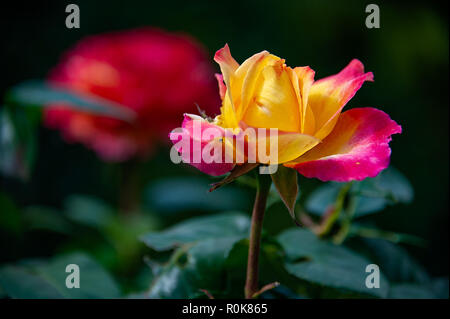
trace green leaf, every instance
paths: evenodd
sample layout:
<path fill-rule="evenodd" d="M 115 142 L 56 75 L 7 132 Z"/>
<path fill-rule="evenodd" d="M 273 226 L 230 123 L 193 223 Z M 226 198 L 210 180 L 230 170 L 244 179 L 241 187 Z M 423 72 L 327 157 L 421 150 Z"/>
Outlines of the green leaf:
<path fill-rule="evenodd" d="M 71 220 L 84 225 L 96 228 L 104 227 L 109 224 L 113 217 L 113 213 L 111 208 L 107 204 L 102 201 L 98 199 L 82 195 L 72 195 L 67 198 L 64 204 L 65 208 L 65 215 Z"/>
<path fill-rule="evenodd" d="M 18 85 L 11 89 L 6 98 L 9 104 L 44 107 L 53 104 L 62 104 L 80 111 L 88 112 L 99 115 L 103 115 L 127 121 L 132 121 L 135 117 L 135 113 L 130 109 L 111 101 L 96 96 L 86 95 L 60 87 L 50 86 L 42 81 L 32 80 Z"/>
<path fill-rule="evenodd" d="M 35 160 L 37 150 L 37 127 L 40 120 L 40 113 L 33 110 L 27 110 L 16 107 L 5 107 L 0 110 L 0 172 L 8 176 L 18 177 L 24 179 L 28 179 Z"/>
<path fill-rule="evenodd" d="M 234 244 L 248 236 L 250 222 L 248 217 L 239 213 L 230 212 L 213 216 L 192 218 L 164 231 L 144 235 L 142 239 L 149 247 L 160 251 L 178 247 L 167 264 L 162 266 L 152 264 L 154 275 L 150 290 L 146 295 L 151 298 L 183 298 L 206 297 L 200 289 L 204 289 L 216 296 L 222 295 L 226 287 L 225 272 L 225 262 Z"/>
<path fill-rule="evenodd" d="M 18 161 L 19 157 L 16 147 L 15 134 L 13 125 L 8 113 L 6 111 L 4 106 L 0 110 L 0 172 L 6 175 L 13 175 L 13 172 L 19 171 L 18 166 L 20 162 Z"/>
<path fill-rule="evenodd" d="M 412 186 L 406 177 L 398 170 L 391 166 L 382 172 L 375 178 L 369 178 L 361 182 L 360 189 L 355 189 L 355 193 L 359 191 L 362 195 L 370 197 L 383 197 L 388 200 L 389 203 L 409 203 L 413 200 L 414 194 Z"/>
<path fill-rule="evenodd" d="M 389 292 L 389 298 L 398 299 L 448 299 L 449 295 L 449 278 L 433 278 L 426 282 L 420 283 L 397 283 L 392 285 Z"/>
<path fill-rule="evenodd" d="M 322 185 L 313 191 L 309 196 L 305 204 L 305 207 L 308 212 L 319 215 L 323 215 L 334 203 L 338 195 L 340 187 L 343 185 L 339 183 L 327 183 Z"/>
<path fill-rule="evenodd" d="M 30 298 L 34 299 L 57 298 L 118 298 L 121 294 L 117 285 L 107 272 L 105 272 L 101 266 L 88 256 L 80 253 L 75 253 L 67 255 L 59 256 L 48 261 L 30 262 L 23 261 L 21 264 L 13 265 L 8 265 L 0 268 L 0 285 L 4 290 L 7 295 L 13 298 Z M 68 275 L 65 270 L 68 264 L 75 264 L 79 266 L 80 272 L 80 288 L 67 288 L 65 283 Z"/>
<path fill-rule="evenodd" d="M 11 233 L 17 234 L 21 232 L 22 228 L 22 219 L 19 210 L 14 203 L 6 194 L 0 193 L 0 229 L 5 231 Z"/>
<path fill-rule="evenodd" d="M 35 273 L 24 267 L 18 266 L 3 266 L 0 270 L 0 284 L 6 295 L 12 298 L 27 299 L 56 299 L 63 298 L 63 295 L 51 284 L 45 279 L 40 277 Z"/>
<path fill-rule="evenodd" d="M 278 165 L 277 172 L 271 175 L 272 180 L 283 202 L 287 208 L 291 216 L 294 221 L 296 220 L 295 211 L 295 205 L 297 198 L 298 193 L 297 172 L 293 169 L 285 167 L 282 165 Z"/>
<path fill-rule="evenodd" d="M 151 230 L 158 228 L 158 223 L 153 215 L 142 212 L 138 214 L 124 215 L 116 214 L 113 208 L 106 203 L 99 199 L 82 195 L 72 195 L 66 199 L 64 204 L 65 208 L 64 215 L 77 226 L 79 231 L 94 231 L 95 234 L 101 234 L 101 238 L 105 239 L 109 249 L 105 250 L 107 254 L 102 253 L 103 257 L 96 254 L 103 262 L 113 267 L 124 269 L 128 267 L 134 267 L 138 261 L 143 248 L 146 248 L 138 238 Z M 111 251 L 113 255 L 107 256 Z"/>
<path fill-rule="evenodd" d="M 5 105 L 0 111 L 0 171 L 7 175 L 16 176 L 26 180 L 29 176 L 37 154 L 37 128 L 40 123 L 41 115 L 41 108 L 54 104 L 63 105 L 81 111 L 99 115 L 107 116 L 129 122 L 132 122 L 136 116 L 134 111 L 129 108 L 99 97 L 83 95 L 60 87 L 51 87 L 42 81 L 29 81 L 20 84 L 14 87 L 6 94 Z"/>
<path fill-rule="evenodd" d="M 342 187 L 343 183 L 330 182 L 328 183 L 323 183 L 312 192 L 309 195 L 305 203 L 305 207 L 308 211 L 308 212 L 316 214 L 321 215 L 334 203 L 341 187 Z"/>
<path fill-rule="evenodd" d="M 342 246 L 335 245 L 330 242 L 322 240 L 309 231 L 304 229 L 292 229 L 284 232 L 277 238 L 284 249 L 288 258 L 286 266 L 287 271 L 294 276 L 305 281 L 325 286 L 383 298 L 387 296 L 389 285 L 383 274 L 380 274 L 380 288 L 376 289 L 370 289 L 365 286 L 365 281 L 368 274 L 365 271 L 367 265 L 372 264 L 369 260 Z"/>
<path fill-rule="evenodd" d="M 259 260 L 259 287 L 261 288 L 265 285 L 275 282 L 286 283 L 290 283 L 290 279 L 284 268 L 284 258 L 282 249 L 278 243 L 269 237 L 263 236 L 261 244 Z M 226 261 L 227 282 L 226 291 L 226 298 L 244 298 L 244 292 L 243 288 L 246 280 L 247 260 L 248 255 L 249 243 L 247 239 L 242 239 L 233 246 Z M 265 297 L 266 293 L 260 296 Z"/>
<path fill-rule="evenodd" d="M 394 168 L 390 167 L 374 178 L 368 178 L 360 182 L 354 182 L 350 191 L 350 196 L 357 196 L 357 201 L 354 218 L 360 217 L 379 212 L 383 210 L 388 205 L 396 203 L 411 203 L 413 196 L 413 191 L 412 187 L 406 178 Z M 307 199 L 305 206 L 308 212 L 319 215 L 323 215 L 331 205 L 333 205 L 343 183 L 330 182 L 323 185 L 316 189 Z"/>
<path fill-rule="evenodd" d="M 207 212 L 216 211 L 225 211 L 240 210 L 247 207 L 247 201 L 241 196 L 242 190 L 232 187 L 222 188 L 212 193 L 208 193 L 208 181 L 201 178 L 169 178 L 156 181 L 149 184 L 145 191 L 145 202 L 147 207 L 154 211 L 173 214 L 181 212 L 192 211 L 203 211 Z"/>
<path fill-rule="evenodd" d="M 113 246 L 117 256 L 115 259 L 124 269 L 128 269 L 137 263 L 145 246 L 139 239 L 139 237 L 153 230 L 160 228 L 152 215 L 144 212 L 137 214 L 131 214 L 130 216 L 116 215 L 111 219 L 109 223 L 103 226 L 98 229 Z"/>
<path fill-rule="evenodd" d="M 72 226 L 68 220 L 67 220 L 62 212 L 53 209 L 48 207 L 34 206 L 30 206 L 25 208 L 23 212 L 23 220 L 28 229 L 35 230 L 46 230 L 56 232 L 63 234 L 69 234 L 73 231 Z"/>
<path fill-rule="evenodd" d="M 224 290 L 225 284 L 225 272 L 224 263 L 231 249 L 237 240 L 242 237 L 211 238 L 194 244 L 188 248 L 180 249 L 175 253 L 175 257 L 168 264 L 161 268 L 151 284 L 147 297 L 152 298 L 186 298 L 205 297 L 205 295 L 200 289 L 207 290 L 216 296 Z"/>
<path fill-rule="evenodd" d="M 381 239 L 364 239 L 363 241 L 367 246 L 372 255 L 375 262 L 383 271 L 386 276 L 390 281 L 397 282 L 406 282 L 427 283 L 430 281 L 430 277 L 423 266 L 422 266 L 408 254 L 406 250 L 400 246 Z"/>
<path fill-rule="evenodd" d="M 441 277 L 437 278 L 434 278 L 430 281 L 428 285 L 433 292 L 436 297 L 437 298 L 444 299 L 448 299 L 449 297 L 449 278 L 447 277 Z"/>
<path fill-rule="evenodd" d="M 193 218 L 180 223 L 172 227 L 160 232 L 156 232 L 148 233 L 140 238 L 149 247 L 159 251 L 166 250 L 185 244 L 192 243 L 197 241 L 215 238 L 222 238 L 240 236 L 247 236 L 249 231 L 250 221 L 248 217 L 239 213 L 230 212 L 211 216 Z"/>
<path fill-rule="evenodd" d="M 322 215 L 334 204 L 337 197 L 342 184 L 332 182 L 321 186 L 314 191 L 308 198 L 306 202 L 306 208 L 308 212 L 318 215 Z M 385 198 L 359 196 L 358 200 L 357 205 L 355 209 L 355 217 L 358 217 L 373 213 L 378 212 L 382 210 L 386 207 L 387 202 Z"/>
<path fill-rule="evenodd" d="M 389 292 L 388 298 L 393 299 L 435 299 L 436 297 L 430 289 L 421 285 L 409 283 L 402 284 L 393 284 Z"/>
<path fill-rule="evenodd" d="M 87 255 L 76 253 L 54 258 L 51 262 L 38 268 L 40 274 L 50 282 L 67 298 L 116 298 L 120 297 L 121 293 L 118 286 L 109 274 L 96 262 Z M 80 270 L 80 288 L 76 289 L 68 289 L 65 284 L 65 281 L 68 274 L 65 269 L 68 264 L 75 264 L 79 266 Z"/>
<path fill-rule="evenodd" d="M 206 298 L 205 294 L 200 289 L 208 290 L 215 298 L 225 297 L 230 298 L 242 298 L 245 278 L 248 248 L 248 241 L 240 236 L 208 239 L 192 244 L 186 245 L 176 250 L 168 264 L 157 268 L 155 277 L 146 296 L 152 298 Z M 282 265 L 281 250 L 277 243 L 264 241 L 261 247 L 260 266 L 260 279 L 261 285 L 284 278 L 279 273 L 283 272 Z M 283 296 L 287 298 L 293 296 Z"/>

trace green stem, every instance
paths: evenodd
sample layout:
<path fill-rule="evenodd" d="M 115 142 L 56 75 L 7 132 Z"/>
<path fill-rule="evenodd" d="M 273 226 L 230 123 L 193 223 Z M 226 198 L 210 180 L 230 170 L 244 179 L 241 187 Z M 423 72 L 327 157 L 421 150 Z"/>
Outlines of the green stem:
<path fill-rule="evenodd" d="M 347 237 L 349 233 L 351 227 L 352 221 L 356 211 L 356 207 L 358 202 L 358 197 L 353 195 L 350 198 L 349 203 L 347 207 L 344 211 L 344 218 L 341 224 L 341 228 L 340 229 L 335 236 L 333 240 L 334 244 L 342 244 Z"/>
<path fill-rule="evenodd" d="M 258 174 L 257 181 L 257 190 L 252 215 L 250 234 L 246 281 L 245 288 L 245 295 L 246 299 L 251 299 L 259 290 L 258 285 L 259 263 L 259 256 L 263 221 L 267 199 L 270 190 L 271 180 L 270 175 L 264 174 Z"/>
<path fill-rule="evenodd" d="M 347 195 L 352 185 L 352 181 L 343 185 L 340 190 L 334 205 L 333 210 L 330 215 L 324 216 L 324 220 L 322 220 L 321 224 L 321 228 L 318 235 L 320 236 L 324 236 L 328 234 L 338 219 L 344 206 L 344 202 Z"/>

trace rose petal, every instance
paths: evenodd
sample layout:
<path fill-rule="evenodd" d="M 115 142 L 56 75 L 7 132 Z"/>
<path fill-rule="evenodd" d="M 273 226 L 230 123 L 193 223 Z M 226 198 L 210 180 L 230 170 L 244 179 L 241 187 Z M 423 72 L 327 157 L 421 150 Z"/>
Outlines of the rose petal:
<path fill-rule="evenodd" d="M 288 162 L 293 160 L 297 158 L 305 153 L 310 150 L 321 141 L 313 136 L 299 133 L 285 132 L 279 131 L 277 136 L 272 136 L 268 133 L 262 137 L 258 136 L 258 145 L 266 145 L 266 154 L 269 155 L 270 153 L 270 145 L 276 141 L 277 145 L 278 152 L 276 161 L 264 162 L 259 156 L 257 161 L 267 164 L 278 164 Z"/>
<path fill-rule="evenodd" d="M 266 66 L 260 73 L 256 82 L 252 101 L 248 106 L 246 111 L 243 117 L 243 121 L 250 126 L 264 128 L 275 128 L 287 132 L 300 132 L 300 118 L 299 105 L 295 91 L 292 86 L 288 69 L 284 64 L 284 60 L 278 60 L 275 65 Z"/>
<path fill-rule="evenodd" d="M 301 133 L 313 135 L 315 131 L 315 123 L 314 116 L 310 108 L 308 108 L 308 99 L 309 93 L 314 81 L 314 77 L 315 73 L 311 68 L 307 67 L 296 67 L 290 72 L 291 80 L 299 102 L 299 110 L 301 117 Z"/>
<path fill-rule="evenodd" d="M 232 83 L 233 89 L 236 89 L 241 95 L 241 100 L 237 109 L 237 113 L 238 121 L 240 121 L 244 115 L 250 103 L 254 93 L 255 89 L 255 84 L 257 83 L 258 77 L 262 70 L 267 66 L 275 65 L 280 59 L 266 51 L 261 52 L 256 54 L 244 61 L 241 66 L 237 69 L 236 74 L 236 83 Z"/>
<path fill-rule="evenodd" d="M 317 146 L 294 161 L 284 164 L 285 166 L 293 168 L 303 175 L 310 178 L 314 177 L 324 181 L 333 181 L 344 182 L 354 180 L 362 180 L 368 177 L 374 177 L 389 165 L 391 151 L 388 143 L 391 141 L 391 134 L 401 133 L 402 128 L 385 113 L 375 108 L 357 108 L 344 112 L 340 117 L 332 132 Z"/>
<path fill-rule="evenodd" d="M 358 60 L 354 58 L 342 71 L 335 75 L 327 77 L 317 81 L 312 85 L 309 96 L 308 105 L 311 109 L 314 115 L 316 131 L 315 136 L 321 139 L 325 138 L 333 129 L 338 119 L 340 112 L 345 105 L 356 93 L 365 81 L 373 81 L 373 76 L 372 72 L 364 73 L 364 65 Z"/>
<path fill-rule="evenodd" d="M 227 88 L 230 88 L 230 85 L 235 72 L 240 65 L 233 59 L 227 43 L 224 47 L 216 52 L 214 59 L 219 65 L 222 73 L 223 79 Z M 229 89 L 225 92 L 228 93 L 224 96 L 223 103 L 221 109 L 221 114 L 219 117 L 219 121 L 221 125 L 228 128 L 232 128 L 237 127 L 238 122 L 236 118 L 236 113 L 235 108 L 233 102 L 232 90 Z"/>
<path fill-rule="evenodd" d="M 174 144 L 175 149 L 182 155 L 183 161 L 195 167 L 205 173 L 214 176 L 222 175 L 228 172 L 234 167 L 234 163 L 225 163 L 225 151 L 223 147 L 222 139 L 225 134 L 225 129 L 210 123 L 197 116 L 185 114 L 185 117 L 180 131 L 175 130 L 170 133 L 169 137 Z M 214 148 L 216 147 L 221 149 L 221 156 L 217 158 L 217 163 L 214 161 L 206 161 L 203 155 L 204 151 L 216 149 Z"/>
<path fill-rule="evenodd" d="M 227 89 L 225 84 L 224 83 L 222 74 L 220 74 L 216 73 L 215 76 L 217 80 L 219 88 L 219 93 L 222 100 L 224 99 L 226 92 Z"/>

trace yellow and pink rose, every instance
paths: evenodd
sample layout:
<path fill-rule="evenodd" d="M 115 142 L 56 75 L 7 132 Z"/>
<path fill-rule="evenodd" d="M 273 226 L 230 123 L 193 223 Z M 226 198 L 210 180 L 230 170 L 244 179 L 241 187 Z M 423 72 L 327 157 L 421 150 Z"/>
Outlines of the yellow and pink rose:
<path fill-rule="evenodd" d="M 285 60 L 264 51 L 254 55 L 240 65 L 232 58 L 228 45 L 216 52 L 214 60 L 220 65 L 222 74 L 216 75 L 219 83 L 219 90 L 222 101 L 221 114 L 211 121 L 186 113 L 182 126 L 182 134 L 169 134 L 174 145 L 182 138 L 194 142 L 199 142 L 202 148 L 213 142 L 218 142 L 216 137 L 205 138 L 203 131 L 210 128 L 215 128 L 225 136 L 227 131 L 239 132 L 249 128 L 278 129 L 278 158 L 277 163 L 294 169 L 306 177 L 314 177 L 324 181 L 337 181 L 342 182 L 362 179 L 375 176 L 389 165 L 391 151 L 389 145 L 392 134 L 401 133 L 401 127 L 384 112 L 374 108 L 355 108 L 342 112 L 344 107 L 360 88 L 365 81 L 373 81 L 373 73 L 364 71 L 363 63 L 354 59 L 338 74 L 314 81 L 314 71 L 309 67 L 299 67 L 293 68 L 286 66 Z M 191 165 L 208 174 L 218 176 L 226 173 L 241 163 L 220 161 L 211 163 L 203 161 L 196 163 L 190 161 Z M 233 143 L 227 143 L 226 139 L 219 139 L 224 148 L 234 147 Z M 197 133 L 193 128 L 194 121 L 201 121 L 201 128 Z M 183 148 L 178 148 L 179 153 L 183 153 Z"/>

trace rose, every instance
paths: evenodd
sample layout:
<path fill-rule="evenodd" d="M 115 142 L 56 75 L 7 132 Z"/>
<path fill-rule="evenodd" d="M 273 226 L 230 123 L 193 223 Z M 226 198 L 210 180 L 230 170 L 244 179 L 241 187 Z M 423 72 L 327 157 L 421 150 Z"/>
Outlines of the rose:
<path fill-rule="evenodd" d="M 185 115 L 181 138 L 192 141 L 201 141 L 202 149 L 210 142 L 217 143 L 217 139 L 209 138 L 203 134 L 203 128 L 214 126 L 223 133 L 229 130 L 242 131 L 249 127 L 254 128 L 277 128 L 280 132 L 278 138 L 278 158 L 277 163 L 294 169 L 308 177 L 315 177 L 325 181 L 340 181 L 361 180 L 367 177 L 373 177 L 388 166 L 391 152 L 389 144 L 392 134 L 401 133 L 401 127 L 382 111 L 372 108 L 355 108 L 340 114 L 343 108 L 365 81 L 373 81 L 372 72 L 365 73 L 362 63 L 355 59 L 339 73 L 314 82 L 314 71 L 308 67 L 291 68 L 286 66 L 283 60 L 265 51 L 254 55 L 240 65 L 233 59 L 227 45 L 215 54 L 215 60 L 220 66 L 223 75 L 217 75 L 222 102 L 221 113 L 210 124 L 205 120 L 201 130 L 197 133 L 192 129 L 194 121 L 198 121 L 198 117 Z M 233 169 L 234 163 L 209 163 L 202 161 L 192 164 L 203 172 L 213 175 L 221 175 Z M 180 134 L 170 134 L 173 143 L 180 142 Z M 226 145 L 235 147 L 225 139 L 222 139 Z M 180 152 L 187 151 L 177 147 Z"/>
<path fill-rule="evenodd" d="M 145 157 L 149 155 L 158 141 L 167 141 L 167 133 L 177 124 L 179 112 L 195 112 L 197 103 L 202 109 L 211 112 L 218 112 L 220 101 L 215 82 L 213 70 L 202 47 L 189 36 L 168 33 L 160 30 L 145 28 L 135 30 L 91 36 L 82 40 L 65 54 L 60 64 L 50 73 L 49 80 L 51 84 L 65 87 L 78 93 L 97 96 L 118 103 L 124 107 L 132 109 L 136 114 L 135 121 L 131 123 L 75 110 L 59 103 L 51 105 L 45 110 L 44 119 L 46 125 L 60 130 L 66 141 L 79 142 L 92 149 L 105 161 L 124 161 L 134 157 Z"/>

